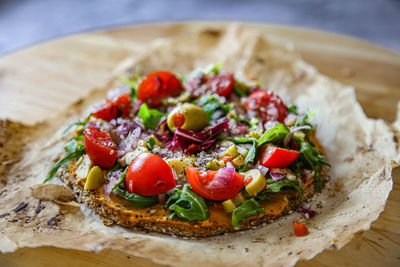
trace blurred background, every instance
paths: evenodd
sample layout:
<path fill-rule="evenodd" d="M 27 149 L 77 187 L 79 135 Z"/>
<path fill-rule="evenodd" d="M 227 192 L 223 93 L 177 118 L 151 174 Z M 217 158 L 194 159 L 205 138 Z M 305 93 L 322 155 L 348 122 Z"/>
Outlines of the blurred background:
<path fill-rule="evenodd" d="M 400 52 L 400 0 L 339 0 L 335 1 L 321 0 L 187 0 L 98 0 L 69 0 L 65 1 L 49 0 L 0 0 L 0 55 L 8 53 L 47 40 L 71 34 L 121 26 L 149 23 L 195 20 L 222 20 L 273 23 L 304 27 L 349 35 L 363 39 L 384 47 Z"/>

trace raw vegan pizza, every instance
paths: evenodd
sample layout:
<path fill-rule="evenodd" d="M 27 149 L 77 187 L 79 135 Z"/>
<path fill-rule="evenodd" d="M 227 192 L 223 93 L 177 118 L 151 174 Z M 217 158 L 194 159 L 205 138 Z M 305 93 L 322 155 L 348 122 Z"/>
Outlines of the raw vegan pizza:
<path fill-rule="evenodd" d="M 124 85 L 108 92 L 107 99 L 93 107 L 93 112 L 83 121 L 78 121 L 65 131 L 73 131 L 70 140 L 65 146 L 65 156 L 51 169 L 46 182 L 52 179 L 57 174 L 74 192 L 78 201 L 84 203 L 100 217 L 105 225 L 114 224 L 182 236 L 204 237 L 247 228 L 271 221 L 297 209 L 309 218 L 316 214 L 304 204 L 316 192 L 322 190 L 326 163 L 322 150 L 314 136 L 317 127 L 309 122 L 313 113 L 299 114 L 295 105 L 288 105 L 275 93 L 262 87 L 255 81 L 240 81 L 231 73 L 220 73 L 221 65 L 215 64 L 202 69 L 198 69 L 186 76 L 167 71 L 155 71 L 144 76 L 118 77 Z M 294 233 L 300 237 L 308 233 L 305 224 L 294 222 Z"/>

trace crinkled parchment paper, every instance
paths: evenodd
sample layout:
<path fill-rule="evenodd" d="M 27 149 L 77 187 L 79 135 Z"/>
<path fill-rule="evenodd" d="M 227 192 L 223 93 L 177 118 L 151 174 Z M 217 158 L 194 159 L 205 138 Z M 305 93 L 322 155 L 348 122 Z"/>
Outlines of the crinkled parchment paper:
<path fill-rule="evenodd" d="M 264 87 L 277 91 L 288 102 L 294 102 L 302 108 L 309 107 L 319 112 L 314 122 L 318 124 L 317 137 L 326 150 L 327 158 L 332 166 L 329 172 L 330 180 L 321 193 L 314 198 L 311 205 L 319 214 L 313 219 L 306 222 L 311 234 L 304 237 L 294 237 L 292 227 L 293 221 L 301 218 L 296 212 L 267 225 L 243 232 L 197 240 L 176 238 L 161 234 L 140 232 L 119 227 L 106 227 L 88 210 L 74 202 L 71 193 L 58 181 L 48 185 L 41 184 L 51 166 L 61 153 L 66 137 L 62 137 L 61 133 L 65 126 L 84 114 L 90 104 L 105 97 L 105 91 L 118 82 L 112 81 L 102 90 L 95 91 L 84 101 L 71 107 L 63 115 L 35 126 L 27 126 L 8 121 L 2 121 L 0 127 L 0 179 L 0 251 L 9 252 L 21 247 L 53 246 L 67 248 L 98 251 L 105 248 L 118 249 L 136 256 L 147 257 L 158 263 L 180 266 L 220 266 L 293 265 L 300 259 L 310 259 L 323 250 L 340 248 L 348 242 L 355 233 L 368 229 L 384 208 L 387 197 L 392 188 L 391 163 L 397 156 L 393 131 L 381 120 L 368 119 L 357 102 L 353 87 L 345 86 L 318 73 L 316 69 L 303 61 L 290 49 L 273 45 L 256 33 L 244 30 L 236 25 L 231 25 L 224 31 L 202 31 L 184 38 L 156 40 L 145 52 L 128 59 L 116 70 L 115 74 L 132 74 L 138 65 L 142 74 L 158 69 L 166 69 L 186 74 L 194 68 L 217 62 L 224 62 L 224 71 L 233 71 L 242 77 L 257 77 Z"/>

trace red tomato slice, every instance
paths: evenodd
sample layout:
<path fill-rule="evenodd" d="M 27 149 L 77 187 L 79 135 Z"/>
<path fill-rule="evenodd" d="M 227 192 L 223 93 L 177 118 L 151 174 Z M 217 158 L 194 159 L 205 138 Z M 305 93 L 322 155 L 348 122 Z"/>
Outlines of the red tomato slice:
<path fill-rule="evenodd" d="M 85 129 L 84 136 L 84 144 L 85 150 L 90 159 L 97 165 L 103 168 L 107 168 L 107 169 L 111 168 L 114 164 L 117 157 L 117 150 L 115 144 L 108 133 L 98 128 L 90 126 Z"/>
<path fill-rule="evenodd" d="M 131 104 L 131 97 L 129 93 L 125 93 L 112 99 L 108 99 L 102 103 L 101 107 L 95 112 L 93 114 L 94 117 L 108 121 L 109 121 L 118 117 L 125 117 L 129 116 L 130 112 Z"/>
<path fill-rule="evenodd" d="M 224 74 L 221 74 L 210 76 L 195 77 L 188 81 L 186 85 L 187 89 L 191 92 L 192 96 L 196 98 L 208 93 L 217 94 L 221 96 L 227 97 L 232 93 L 234 86 L 234 77 L 233 73 L 228 73 Z"/>
<path fill-rule="evenodd" d="M 309 233 L 308 229 L 305 224 L 301 223 L 297 221 L 296 220 L 293 224 L 294 234 L 299 237 L 307 235 Z"/>
<path fill-rule="evenodd" d="M 143 153 L 136 157 L 129 166 L 126 174 L 125 181 L 125 186 L 128 192 L 133 193 L 140 195 L 146 196 L 160 194 L 169 190 L 176 186 L 174 176 L 170 167 L 162 158 L 157 155 L 150 153 Z"/>
<path fill-rule="evenodd" d="M 156 71 L 149 74 L 143 78 L 139 85 L 138 92 L 138 99 L 148 104 L 149 107 L 155 107 L 159 106 L 164 98 L 168 96 L 175 97 L 179 95 L 183 90 L 182 84 L 178 78 L 173 74 L 169 72 L 165 71 Z"/>
<path fill-rule="evenodd" d="M 289 150 L 273 146 L 267 146 L 262 152 L 260 160 L 260 164 L 266 167 L 271 168 L 284 168 L 286 167 L 295 161 L 299 154 L 299 151 Z"/>
<path fill-rule="evenodd" d="M 283 122 L 286 117 L 288 113 L 288 109 L 287 108 L 280 97 L 269 90 L 259 90 L 249 95 L 249 96 L 244 104 L 245 108 L 249 110 L 257 111 L 259 115 L 263 117 L 264 122 L 269 121 L 278 121 Z"/>
<path fill-rule="evenodd" d="M 218 171 L 211 171 L 203 172 L 198 170 L 194 167 L 187 167 L 186 170 L 188 181 L 194 191 L 198 194 L 208 199 L 213 200 L 219 201 L 228 199 L 233 197 L 242 189 L 243 185 L 243 176 L 228 168 L 223 168 Z"/>

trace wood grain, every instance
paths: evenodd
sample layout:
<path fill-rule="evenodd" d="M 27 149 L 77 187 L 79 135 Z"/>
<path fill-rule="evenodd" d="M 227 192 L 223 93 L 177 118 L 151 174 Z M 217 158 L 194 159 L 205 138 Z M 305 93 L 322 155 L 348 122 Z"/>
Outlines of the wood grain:
<path fill-rule="evenodd" d="M 179 24 L 145 25 L 72 36 L 46 43 L 0 58 L 0 117 L 20 121 L 31 124 L 43 120 L 63 111 L 67 106 L 82 97 L 86 96 L 92 88 L 102 86 L 109 77 L 112 69 L 124 58 L 145 48 L 147 43 L 159 37 L 177 36 L 204 27 L 221 27 L 223 23 L 186 23 Z M 321 32 L 283 26 L 254 24 L 245 26 L 257 29 L 275 42 L 286 44 L 293 43 L 296 50 L 305 60 L 318 68 L 320 72 L 344 83 L 353 85 L 356 89 L 357 97 L 367 115 L 374 118 L 381 118 L 392 122 L 395 118 L 395 109 L 400 97 L 400 55 L 353 38 Z M 394 178 L 394 186 L 385 210 L 377 221 L 373 223 L 371 229 L 363 233 L 359 233 L 350 243 L 340 250 L 325 251 L 310 261 L 300 261 L 297 266 L 400 266 L 400 169 L 396 169 L 393 174 Z M 130 256 L 122 252 L 110 250 L 103 251 L 98 254 L 87 252 L 49 247 L 20 249 L 13 253 L 0 255 L 0 266 L 111 266 L 115 265 L 158 266 L 149 260 Z M 64 105 L 58 105 L 62 98 Z M 22 101 L 25 105 L 17 105 Z"/>

